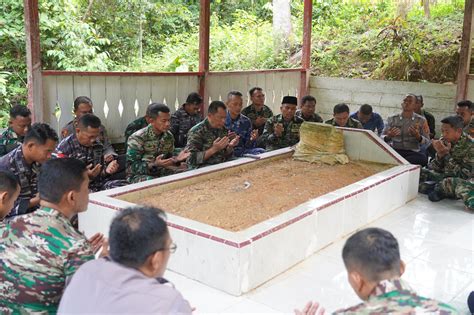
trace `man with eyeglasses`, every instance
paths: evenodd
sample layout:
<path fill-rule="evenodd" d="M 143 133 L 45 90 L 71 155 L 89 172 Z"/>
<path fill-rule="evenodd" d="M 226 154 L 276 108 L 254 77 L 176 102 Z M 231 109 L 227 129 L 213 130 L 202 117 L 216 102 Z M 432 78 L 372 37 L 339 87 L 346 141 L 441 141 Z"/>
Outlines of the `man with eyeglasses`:
<path fill-rule="evenodd" d="M 176 246 L 172 241 L 165 220 L 164 212 L 158 209 L 149 207 L 127 208 L 118 214 L 111 223 L 109 234 L 109 257 L 86 263 L 78 270 L 64 292 L 59 309 L 58 314 L 81 313 L 92 313 L 167 314 L 191 314 L 192 310 L 189 304 L 175 288 L 166 280 L 162 277 L 166 268 L 170 254 L 176 250 Z"/>

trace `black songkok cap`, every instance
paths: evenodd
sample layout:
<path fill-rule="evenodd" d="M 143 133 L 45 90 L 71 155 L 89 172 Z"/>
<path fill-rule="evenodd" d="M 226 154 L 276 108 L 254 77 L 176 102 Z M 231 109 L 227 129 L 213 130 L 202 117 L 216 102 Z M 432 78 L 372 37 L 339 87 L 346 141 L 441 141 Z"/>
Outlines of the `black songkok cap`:
<path fill-rule="evenodd" d="M 297 105 L 297 98 L 293 96 L 284 96 L 282 100 L 282 104 L 290 104 Z"/>

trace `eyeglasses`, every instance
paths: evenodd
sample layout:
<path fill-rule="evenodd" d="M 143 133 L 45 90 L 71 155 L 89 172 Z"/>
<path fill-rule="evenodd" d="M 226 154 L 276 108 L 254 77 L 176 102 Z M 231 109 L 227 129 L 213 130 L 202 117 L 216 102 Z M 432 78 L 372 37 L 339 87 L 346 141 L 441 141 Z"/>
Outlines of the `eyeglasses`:
<path fill-rule="evenodd" d="M 167 248 L 161 248 L 157 250 L 160 251 L 164 251 L 169 250 L 171 254 L 172 253 L 175 253 L 177 249 L 177 245 L 175 243 L 171 243 L 169 247 Z"/>

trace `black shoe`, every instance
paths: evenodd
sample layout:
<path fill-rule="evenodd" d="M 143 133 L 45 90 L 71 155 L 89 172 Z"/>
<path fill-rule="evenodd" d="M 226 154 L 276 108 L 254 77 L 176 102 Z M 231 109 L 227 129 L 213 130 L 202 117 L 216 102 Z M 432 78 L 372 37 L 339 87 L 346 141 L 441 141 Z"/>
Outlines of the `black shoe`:
<path fill-rule="evenodd" d="M 426 181 L 419 184 L 419 193 L 423 194 L 427 194 L 431 193 L 434 189 L 436 185 L 436 182 L 434 181 Z"/>
<path fill-rule="evenodd" d="M 437 202 L 442 200 L 446 198 L 445 197 L 443 193 L 436 190 L 434 190 L 428 194 L 428 199 L 433 202 Z"/>

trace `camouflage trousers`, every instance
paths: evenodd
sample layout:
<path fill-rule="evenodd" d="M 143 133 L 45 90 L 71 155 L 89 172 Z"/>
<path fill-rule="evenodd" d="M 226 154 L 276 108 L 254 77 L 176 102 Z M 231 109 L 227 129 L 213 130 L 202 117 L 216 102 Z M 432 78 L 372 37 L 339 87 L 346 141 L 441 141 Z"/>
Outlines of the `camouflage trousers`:
<path fill-rule="evenodd" d="M 423 168 L 420 175 L 420 183 L 426 181 L 433 181 L 438 182 L 435 189 L 444 194 L 447 198 L 458 199 L 462 199 L 465 205 L 470 209 L 474 209 L 474 179 L 463 179 L 459 177 L 446 177 L 445 174 L 437 172 Z"/>

